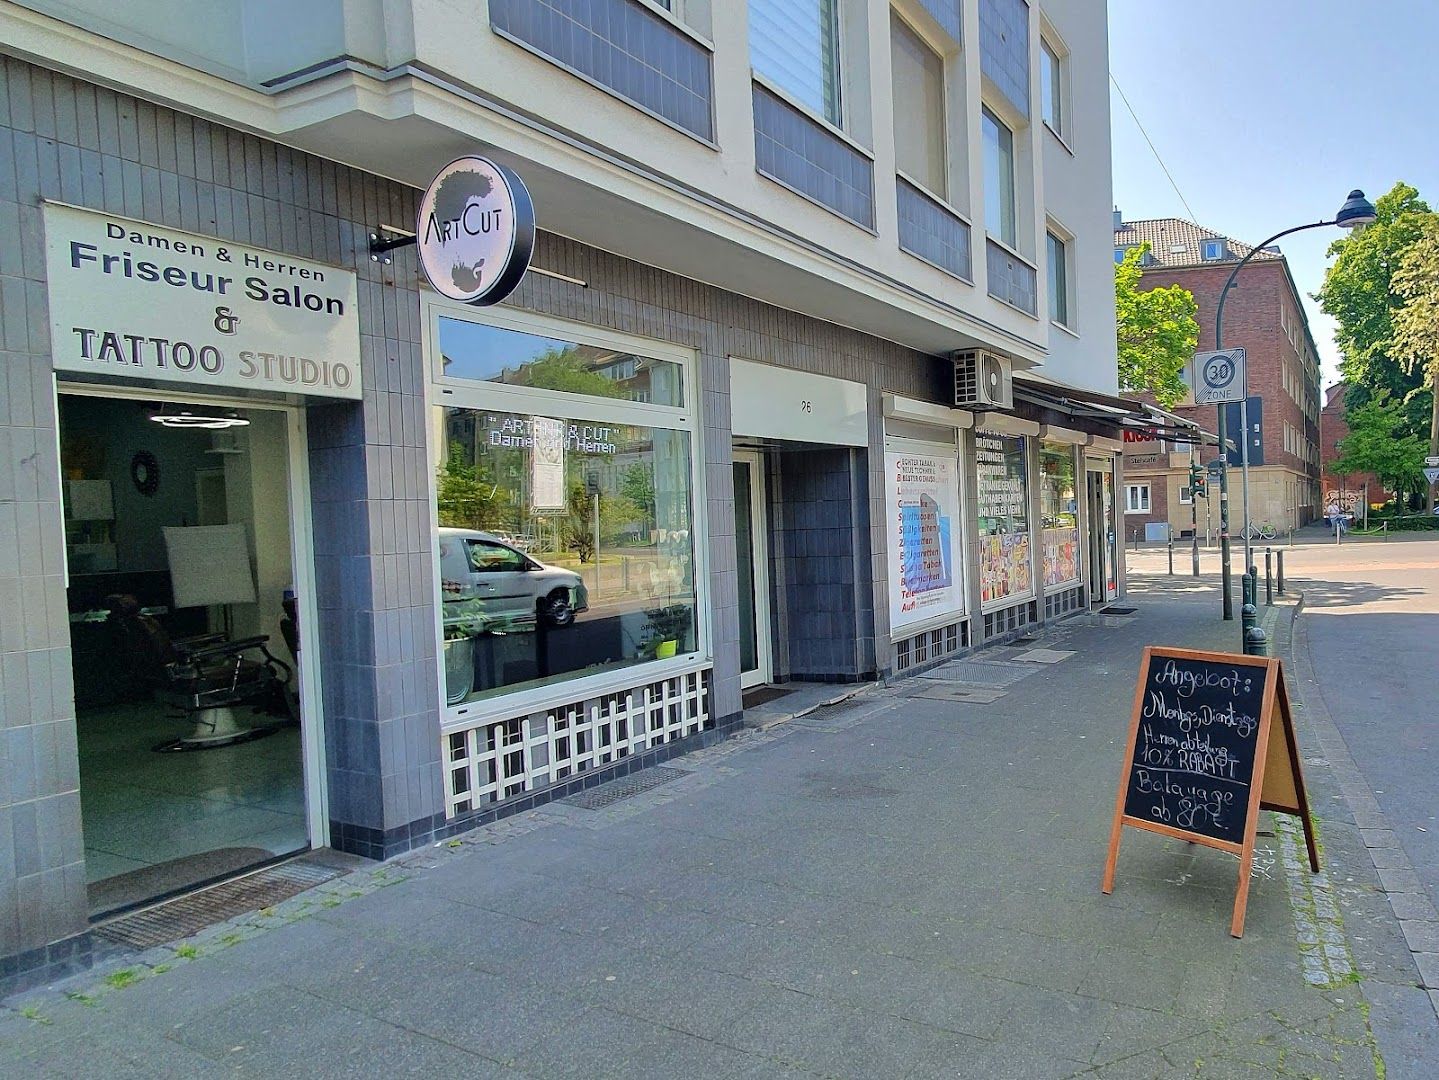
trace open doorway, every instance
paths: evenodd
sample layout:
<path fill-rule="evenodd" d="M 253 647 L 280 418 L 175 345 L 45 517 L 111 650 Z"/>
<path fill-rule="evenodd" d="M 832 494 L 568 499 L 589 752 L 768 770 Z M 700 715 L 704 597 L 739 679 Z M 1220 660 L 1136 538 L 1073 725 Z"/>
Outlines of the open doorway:
<path fill-rule="evenodd" d="M 1089 459 L 1086 470 L 1089 532 L 1090 604 L 1104 604 L 1116 599 L 1118 594 L 1118 552 L 1116 532 L 1113 478 L 1113 467 L 1110 463 Z"/>
<path fill-rule="evenodd" d="M 240 408 L 62 392 L 58 399 L 70 624 L 87 875 L 92 914 L 117 910 L 189 888 L 310 846 L 298 657 L 301 650 L 294 584 L 289 413 L 281 409 Z"/>

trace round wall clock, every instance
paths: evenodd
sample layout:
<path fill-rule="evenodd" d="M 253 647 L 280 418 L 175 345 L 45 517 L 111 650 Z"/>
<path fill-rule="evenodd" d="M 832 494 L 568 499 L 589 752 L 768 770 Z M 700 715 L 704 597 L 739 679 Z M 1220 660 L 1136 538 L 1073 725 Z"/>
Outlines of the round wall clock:
<path fill-rule="evenodd" d="M 158 462 L 154 454 L 145 450 L 140 450 L 133 455 L 130 465 L 130 474 L 135 487 L 144 496 L 151 497 L 157 492 L 160 482 L 160 474 Z"/>

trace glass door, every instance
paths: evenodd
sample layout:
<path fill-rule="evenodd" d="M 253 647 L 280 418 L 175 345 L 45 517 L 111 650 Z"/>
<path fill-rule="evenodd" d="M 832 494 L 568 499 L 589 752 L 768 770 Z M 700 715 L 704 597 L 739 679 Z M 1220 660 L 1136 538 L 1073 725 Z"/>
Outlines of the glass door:
<path fill-rule="evenodd" d="M 765 683 L 771 679 L 768 588 L 763 461 L 761 454 L 736 451 L 734 455 L 734 494 L 739 602 L 739 623 L 742 689 Z"/>

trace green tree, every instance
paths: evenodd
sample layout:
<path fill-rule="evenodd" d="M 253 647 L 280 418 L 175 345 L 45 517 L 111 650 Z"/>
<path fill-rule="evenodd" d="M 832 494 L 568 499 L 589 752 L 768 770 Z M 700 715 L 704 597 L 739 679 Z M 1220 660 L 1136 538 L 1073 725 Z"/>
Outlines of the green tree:
<path fill-rule="evenodd" d="M 437 506 L 440 526 L 490 530 L 500 523 L 508 496 L 483 465 L 467 463 L 461 445 L 451 445 L 449 456 L 437 473 Z"/>
<path fill-rule="evenodd" d="M 1428 426 L 1429 454 L 1439 455 L 1439 216 L 1429 214 L 1420 235 L 1403 253 L 1392 279 L 1393 289 L 1403 303 L 1392 315 L 1393 333 L 1392 353 L 1407 376 L 1420 378 L 1428 383 L 1427 395 L 1430 413 Z M 1428 509 L 1434 510 L 1434 486 L 1426 484 Z M 1424 397 L 1424 390 L 1415 390 L 1408 396 L 1413 399 Z"/>
<path fill-rule="evenodd" d="M 1123 390 L 1149 392 L 1163 406 L 1172 406 L 1186 394 L 1181 372 L 1194 354 L 1198 339 L 1197 305 L 1191 292 L 1177 285 L 1142 289 L 1141 284 L 1143 259 L 1151 248 L 1145 243 L 1129 250 L 1115 271 L 1115 280 L 1119 385 Z"/>
<path fill-rule="evenodd" d="M 1405 304 L 1393 281 L 1405 251 L 1417 241 L 1434 215 L 1414 187 L 1401 181 L 1375 202 L 1376 222 L 1359 234 L 1342 237 L 1331 244 L 1329 254 L 1335 258 L 1316 297 L 1325 313 L 1333 316 L 1338 324 L 1335 337 L 1341 353 L 1341 372 L 1355 387 L 1346 400 L 1350 408 L 1362 405 L 1379 392 L 1386 391 L 1400 403 L 1422 385 L 1423 374 L 1411 374 L 1394 354 L 1394 313 Z M 1423 414 L 1410 407 L 1405 413 L 1415 430 L 1426 425 Z"/>
<path fill-rule="evenodd" d="M 520 367 L 512 380 L 518 384 L 596 397 L 625 397 L 628 393 L 620 383 L 593 370 L 587 359 L 576 347 L 549 349 Z"/>
<path fill-rule="evenodd" d="M 1351 433 L 1338 444 L 1339 457 L 1330 464 L 1331 471 L 1340 475 L 1367 472 L 1375 474 L 1385 486 L 1399 493 L 1401 507 L 1404 493 L 1415 490 L 1423 481 L 1421 469 L 1426 448 L 1425 442 L 1409 428 L 1408 421 L 1400 403 L 1392 399 L 1388 392 L 1381 390 L 1367 402 L 1350 408 L 1346 418 Z"/>
<path fill-rule="evenodd" d="M 647 521 L 652 520 L 654 513 L 655 493 L 652 469 L 647 463 L 638 461 L 631 464 L 622 475 L 620 493 L 641 512 Z"/>
<path fill-rule="evenodd" d="M 595 541 L 595 496 L 588 494 L 585 484 L 575 483 L 570 488 L 567 513 L 564 519 L 564 539 L 568 548 L 575 551 L 582 563 L 596 561 L 597 557 Z M 621 533 L 641 520 L 643 512 L 625 495 L 601 491 L 599 495 L 599 538 L 602 543 L 616 541 Z"/>

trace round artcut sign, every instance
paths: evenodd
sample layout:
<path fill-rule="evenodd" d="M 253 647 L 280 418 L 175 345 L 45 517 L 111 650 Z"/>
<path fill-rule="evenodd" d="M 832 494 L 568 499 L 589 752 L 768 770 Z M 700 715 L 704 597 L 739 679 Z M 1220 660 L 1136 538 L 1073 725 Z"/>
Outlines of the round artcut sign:
<path fill-rule="evenodd" d="M 436 174 L 420 201 L 416 231 L 420 263 L 430 284 L 445 297 L 480 307 L 502 301 L 518 284 L 531 260 L 535 231 L 534 207 L 523 181 L 513 170 L 484 158 L 469 155 L 451 162 Z"/>

